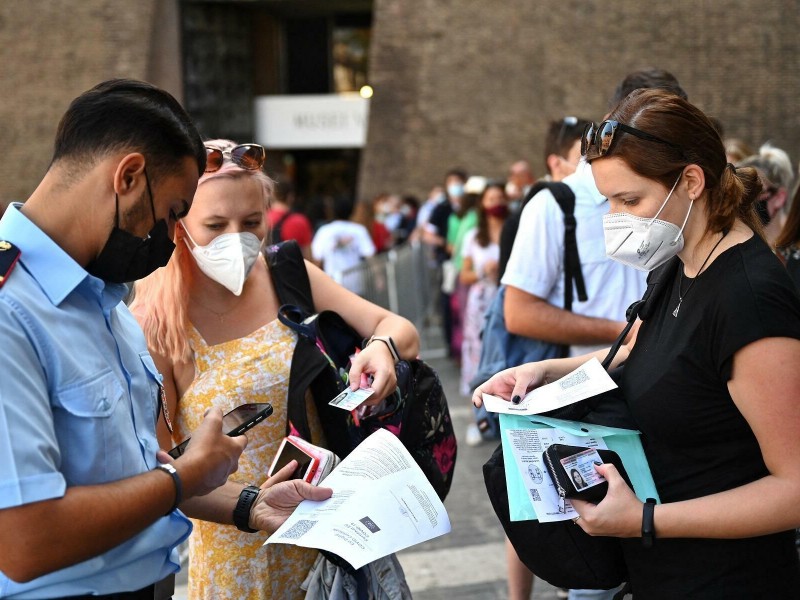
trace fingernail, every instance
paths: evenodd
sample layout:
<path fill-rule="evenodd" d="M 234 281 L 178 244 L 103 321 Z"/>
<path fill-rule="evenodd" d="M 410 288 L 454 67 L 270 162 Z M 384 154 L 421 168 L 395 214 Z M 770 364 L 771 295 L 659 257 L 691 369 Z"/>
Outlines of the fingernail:
<path fill-rule="evenodd" d="M 521 401 L 521 397 L 518 395 L 514 395 L 512 398 L 512 403 L 515 404 L 515 405 L 520 403 Z"/>

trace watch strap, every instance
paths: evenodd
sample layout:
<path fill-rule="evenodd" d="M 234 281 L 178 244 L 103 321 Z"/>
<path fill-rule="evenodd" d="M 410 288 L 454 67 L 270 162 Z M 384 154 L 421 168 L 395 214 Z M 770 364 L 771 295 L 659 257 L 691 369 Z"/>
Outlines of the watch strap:
<path fill-rule="evenodd" d="M 260 491 L 259 487 L 252 485 L 248 485 L 241 490 L 236 506 L 233 512 L 233 521 L 235 526 L 241 531 L 249 533 L 253 533 L 259 530 L 249 527 L 250 511 L 257 498 Z"/>
<path fill-rule="evenodd" d="M 370 345 L 374 341 L 381 341 L 386 345 L 390 352 L 395 363 L 399 362 L 401 359 L 399 353 L 395 344 L 392 338 L 389 336 L 372 335 L 369 339 L 365 347 Z"/>
<path fill-rule="evenodd" d="M 182 482 L 176 469 L 172 464 L 164 463 L 156 466 L 154 470 L 162 471 L 168 474 L 172 478 L 175 490 L 175 498 L 172 506 L 166 514 L 168 515 L 178 508 L 182 500 Z"/>
<path fill-rule="evenodd" d="M 652 548 L 655 540 L 654 515 L 656 500 L 652 498 L 647 498 L 643 506 L 642 529 L 641 527 L 642 541 L 643 548 Z"/>

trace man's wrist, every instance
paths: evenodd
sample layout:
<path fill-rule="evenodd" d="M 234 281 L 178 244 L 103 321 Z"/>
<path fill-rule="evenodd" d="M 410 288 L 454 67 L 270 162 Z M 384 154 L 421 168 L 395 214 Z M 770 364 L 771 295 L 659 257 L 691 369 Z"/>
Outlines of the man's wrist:
<path fill-rule="evenodd" d="M 155 470 L 161 471 L 169 475 L 172 479 L 174 487 L 175 493 L 173 505 L 166 514 L 168 515 L 178 508 L 183 499 L 183 485 L 180 476 L 174 466 L 168 463 L 167 463 L 157 465 L 154 469 Z"/>
<path fill-rule="evenodd" d="M 255 504 L 261 488 L 252 485 L 248 485 L 242 489 L 233 512 L 233 521 L 235 526 L 241 531 L 249 533 L 253 533 L 259 530 L 250 527 L 250 517 L 252 508 Z"/>

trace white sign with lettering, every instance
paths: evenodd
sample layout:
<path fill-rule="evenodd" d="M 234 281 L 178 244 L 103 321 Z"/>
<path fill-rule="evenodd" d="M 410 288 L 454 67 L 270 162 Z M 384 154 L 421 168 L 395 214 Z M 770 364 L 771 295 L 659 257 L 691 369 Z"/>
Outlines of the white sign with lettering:
<path fill-rule="evenodd" d="M 369 101 L 357 94 L 331 94 L 323 95 L 260 96 L 255 98 L 255 111 L 256 141 L 268 148 L 292 149 L 315 148 L 359 148 L 365 146 L 368 117 Z"/>

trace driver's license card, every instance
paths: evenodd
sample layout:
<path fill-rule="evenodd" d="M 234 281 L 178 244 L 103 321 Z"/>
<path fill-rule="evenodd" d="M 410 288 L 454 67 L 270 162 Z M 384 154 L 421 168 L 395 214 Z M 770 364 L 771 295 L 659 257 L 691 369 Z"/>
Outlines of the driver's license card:
<path fill-rule="evenodd" d="M 329 402 L 329 405 L 337 407 L 348 411 L 352 410 L 361 404 L 372 395 L 374 394 L 374 390 L 371 388 L 359 388 L 355 390 L 350 390 L 349 388 L 342 392 Z"/>

